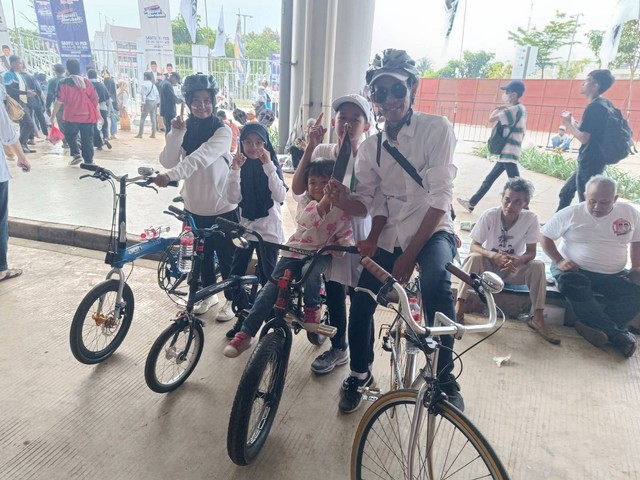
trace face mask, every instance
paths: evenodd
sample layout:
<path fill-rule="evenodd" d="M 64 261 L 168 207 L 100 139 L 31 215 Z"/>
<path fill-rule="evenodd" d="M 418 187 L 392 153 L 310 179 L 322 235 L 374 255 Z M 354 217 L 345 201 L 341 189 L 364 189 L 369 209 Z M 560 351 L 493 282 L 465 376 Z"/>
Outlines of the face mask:
<path fill-rule="evenodd" d="M 510 95 L 507 93 L 503 93 L 502 96 L 502 100 L 506 103 L 507 101 L 508 103 L 510 99 Z"/>

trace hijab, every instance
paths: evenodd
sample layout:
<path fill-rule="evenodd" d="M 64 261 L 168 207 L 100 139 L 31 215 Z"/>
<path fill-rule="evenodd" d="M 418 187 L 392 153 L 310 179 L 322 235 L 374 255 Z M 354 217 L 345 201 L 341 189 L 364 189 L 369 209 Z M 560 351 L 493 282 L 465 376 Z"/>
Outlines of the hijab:
<path fill-rule="evenodd" d="M 188 156 L 191 154 L 212 137 L 217 129 L 222 126 L 222 123 L 215 114 L 215 108 L 211 116 L 204 119 L 197 118 L 191 113 L 190 113 L 186 123 L 186 132 L 183 139 L 182 146 Z"/>
<path fill-rule="evenodd" d="M 241 207 L 242 217 L 251 220 L 267 217 L 270 209 L 274 204 L 268 182 L 268 178 L 264 171 L 262 163 L 259 159 L 247 157 L 246 161 L 240 169 L 241 189 L 242 199 L 239 205 Z M 284 182 L 282 171 L 279 164 L 276 153 L 269 139 L 267 131 L 263 126 L 257 123 L 247 123 L 242 129 L 240 137 L 240 152 L 246 155 L 243 148 L 242 141 L 246 139 L 249 134 L 254 133 L 258 135 L 265 144 L 264 148 L 269 152 L 271 160 L 276 167 L 276 171 L 279 178 Z"/>

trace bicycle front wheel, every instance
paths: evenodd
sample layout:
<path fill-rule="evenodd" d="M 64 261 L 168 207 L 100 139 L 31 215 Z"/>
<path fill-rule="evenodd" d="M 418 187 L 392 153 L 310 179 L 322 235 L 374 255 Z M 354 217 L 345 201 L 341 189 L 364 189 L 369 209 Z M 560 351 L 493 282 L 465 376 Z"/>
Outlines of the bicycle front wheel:
<path fill-rule="evenodd" d="M 204 344 L 204 333 L 200 324 L 194 321 L 192 329 L 186 322 L 178 320 L 162 332 L 152 346 L 147 358 L 145 366 L 145 380 L 150 389 L 158 393 L 166 393 L 176 389 L 187 380 L 195 368 L 200 358 Z M 193 335 L 187 351 L 187 345 L 191 331 Z"/>
<path fill-rule="evenodd" d="M 443 400 L 435 406 L 435 413 L 430 415 L 426 411 L 422 427 L 418 433 L 415 449 L 412 480 L 417 479 L 476 479 L 485 478 L 505 480 L 509 477 L 494 451 L 474 425 L 460 412 Z M 365 413 L 357 429 L 352 451 L 351 479 L 407 479 L 410 429 L 417 397 L 416 390 L 398 390 L 387 394 L 378 399 Z"/>
<path fill-rule="evenodd" d="M 234 401 L 229 423 L 227 441 L 228 454 L 232 461 L 238 465 L 248 465 L 260 452 L 266 440 L 276 415 L 284 386 L 286 373 L 285 346 L 285 336 L 279 329 L 271 332 L 261 339 L 248 361 L 239 384 Z"/>
<path fill-rule="evenodd" d="M 128 284 L 124 285 L 122 301 L 119 306 L 117 303 L 119 280 L 109 279 L 98 284 L 87 293 L 79 305 L 77 309 L 71 324 L 69 337 L 71 350 L 75 358 L 80 362 L 86 364 L 96 364 L 105 360 L 115 352 L 125 338 L 132 321 L 134 310 L 134 295 Z"/>

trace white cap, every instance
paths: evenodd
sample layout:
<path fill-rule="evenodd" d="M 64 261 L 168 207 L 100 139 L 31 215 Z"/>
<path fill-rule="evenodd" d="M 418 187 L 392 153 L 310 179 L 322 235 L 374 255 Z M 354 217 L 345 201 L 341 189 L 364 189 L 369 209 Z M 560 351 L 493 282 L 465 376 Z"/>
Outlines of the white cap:
<path fill-rule="evenodd" d="M 382 69 L 373 74 L 371 81 L 368 84 L 371 85 L 379 78 L 383 76 L 390 76 L 402 81 L 407 81 L 409 77 L 409 74 L 399 71 L 392 71 Z"/>
<path fill-rule="evenodd" d="M 369 103 L 363 96 L 356 94 L 350 94 L 339 97 L 332 102 L 332 107 L 335 113 L 341 106 L 346 103 L 350 103 L 355 105 L 362 110 L 366 117 L 368 123 L 371 121 L 371 107 Z"/>
<path fill-rule="evenodd" d="M 561 124 L 558 128 L 562 130 L 566 130 L 566 126 L 562 125 Z"/>

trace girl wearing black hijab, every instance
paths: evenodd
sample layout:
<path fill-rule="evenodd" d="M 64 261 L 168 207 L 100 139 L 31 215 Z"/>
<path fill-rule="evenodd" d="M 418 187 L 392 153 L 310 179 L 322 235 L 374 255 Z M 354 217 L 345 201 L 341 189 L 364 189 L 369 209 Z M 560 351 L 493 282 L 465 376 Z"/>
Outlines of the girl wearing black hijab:
<path fill-rule="evenodd" d="M 276 243 L 285 242 L 282 219 L 281 206 L 285 199 L 287 190 L 275 150 L 270 142 L 266 128 L 258 123 L 247 123 L 242 129 L 240 137 L 240 151 L 234 156 L 227 182 L 227 201 L 238 204 L 241 224 L 261 234 L 265 240 Z M 252 242 L 249 249 L 237 249 L 234 255 L 231 273 L 235 275 L 244 275 L 252 257 L 253 252 L 257 247 L 257 242 Z M 268 274 L 272 272 L 277 261 L 278 248 L 264 246 L 264 256 L 257 258 Z M 263 286 L 269 280 L 263 277 L 259 269 L 260 282 Z"/>
<path fill-rule="evenodd" d="M 197 74 L 186 77 L 183 84 L 183 92 L 186 104 L 191 111 L 185 123 L 181 115 L 171 121 L 172 128 L 166 137 L 166 144 L 160 155 L 160 163 L 169 170 L 157 176 L 155 181 L 158 186 L 164 187 L 171 181 L 184 180 L 181 192 L 186 210 L 191 214 L 199 228 L 207 228 L 217 223 L 219 217 L 237 222 L 237 204 L 227 200 L 225 188 L 232 160 L 230 150 L 232 134 L 230 128 L 222 123 L 215 114 L 215 100 L 218 90 L 216 82 L 213 77 L 202 74 Z M 229 239 L 217 234 L 205 239 L 204 252 L 201 279 L 203 288 L 216 282 L 214 259 L 216 252 L 222 278 L 226 279 L 230 275 L 231 261 L 235 248 Z M 194 308 L 194 314 L 203 314 L 219 301 L 213 296 L 198 303 Z M 229 300 L 220 310 L 217 317 L 217 321 L 228 321 L 234 317 Z"/>

